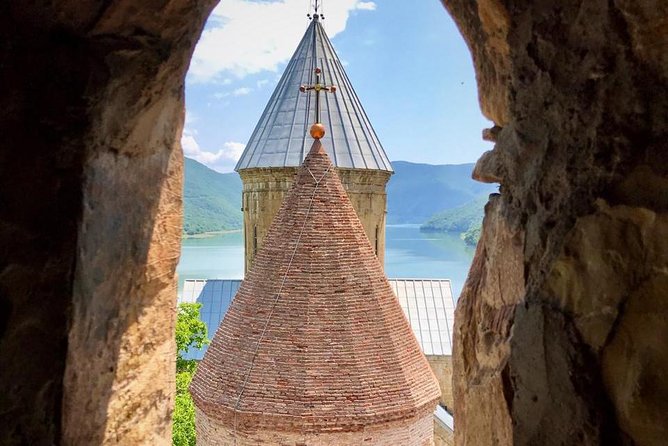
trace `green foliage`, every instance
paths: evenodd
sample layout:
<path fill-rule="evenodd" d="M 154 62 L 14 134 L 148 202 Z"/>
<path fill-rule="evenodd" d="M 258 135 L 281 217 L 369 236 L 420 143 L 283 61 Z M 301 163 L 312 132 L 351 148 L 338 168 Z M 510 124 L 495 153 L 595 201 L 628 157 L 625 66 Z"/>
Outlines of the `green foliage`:
<path fill-rule="evenodd" d="M 175 406 L 173 416 L 173 446 L 195 446 L 195 416 L 194 405 L 188 389 L 197 366 L 197 361 L 184 359 L 183 355 L 192 347 L 199 348 L 208 343 L 206 325 L 200 320 L 199 313 L 202 304 L 188 303 L 181 303 L 178 308 L 176 328 L 177 364 Z"/>
<path fill-rule="evenodd" d="M 463 206 L 447 210 L 431 217 L 425 224 L 421 226 L 421 231 L 448 232 L 457 232 L 468 246 L 476 246 L 480 237 L 482 222 L 484 215 L 484 206 L 488 199 L 486 195 L 479 197 Z"/>
<path fill-rule="evenodd" d="M 423 223 L 437 212 L 462 206 L 481 196 L 486 196 L 496 191 L 498 186 L 476 182 L 470 178 L 474 164 L 448 165 L 439 165 L 419 164 L 402 161 L 391 162 L 396 173 L 391 177 L 387 188 L 388 210 L 387 220 L 388 224 Z"/>
<path fill-rule="evenodd" d="M 395 161 L 393 165 L 395 172 L 388 185 L 388 224 L 422 223 L 437 212 L 462 206 L 482 195 L 488 195 L 496 190 L 496 186 L 476 182 L 471 179 L 473 164 L 451 165 L 434 165 Z M 242 227 L 241 197 L 242 183 L 237 173 L 221 174 L 191 159 L 185 158 L 184 211 L 184 233 L 191 235 L 203 233 L 238 229 Z"/>
<path fill-rule="evenodd" d="M 451 232 L 456 232 L 463 233 L 472 228 L 480 226 L 484 215 L 484 206 L 488 199 L 487 195 L 482 195 L 466 204 L 458 207 L 441 212 L 431 217 L 426 223 L 421 226 L 421 230 L 426 231 Z"/>
<path fill-rule="evenodd" d="M 470 227 L 466 232 L 461 235 L 464 242 L 468 245 L 472 246 L 476 246 L 480 238 L 482 226 L 481 224 Z"/>
<path fill-rule="evenodd" d="M 195 423 L 195 411 L 193 402 L 188 389 L 194 373 L 188 372 L 181 372 L 176 374 L 176 386 L 175 407 L 173 417 L 173 445 L 178 446 L 196 446 Z"/>
<path fill-rule="evenodd" d="M 194 303 L 181 303 L 178 308 L 176 328 L 177 362 L 177 372 L 194 370 L 197 361 L 184 359 L 183 355 L 187 352 L 190 347 L 200 348 L 209 342 L 207 336 L 207 328 L 204 322 L 200 320 L 199 312 L 202 305 Z"/>
<path fill-rule="evenodd" d="M 242 225 L 241 198 L 241 181 L 237 173 L 221 174 L 189 158 L 185 158 L 184 209 L 184 232 L 189 235 L 227 230 L 240 229 Z"/>

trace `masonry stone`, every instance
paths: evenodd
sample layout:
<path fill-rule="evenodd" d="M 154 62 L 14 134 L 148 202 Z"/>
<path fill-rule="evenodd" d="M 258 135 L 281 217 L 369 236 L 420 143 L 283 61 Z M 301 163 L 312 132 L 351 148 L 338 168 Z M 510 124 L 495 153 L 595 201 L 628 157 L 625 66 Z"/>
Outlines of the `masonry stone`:
<path fill-rule="evenodd" d="M 252 264 L 255 255 L 262 245 L 267 232 L 287 193 L 298 168 L 268 168 L 244 169 L 239 172 L 243 183 L 242 206 L 244 221 L 245 269 L 246 273 Z M 380 262 L 384 265 L 386 213 L 387 199 L 385 187 L 392 173 L 385 171 L 338 168 L 337 171 L 350 200 L 359 218 Z"/>

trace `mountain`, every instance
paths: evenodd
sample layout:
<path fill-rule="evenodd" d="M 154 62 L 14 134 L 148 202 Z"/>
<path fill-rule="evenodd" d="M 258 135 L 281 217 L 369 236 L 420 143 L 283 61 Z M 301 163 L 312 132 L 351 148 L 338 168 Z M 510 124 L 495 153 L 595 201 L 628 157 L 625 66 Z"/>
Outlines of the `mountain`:
<path fill-rule="evenodd" d="M 487 195 L 483 195 L 464 205 L 435 214 L 420 227 L 421 231 L 454 232 L 460 233 L 461 238 L 469 245 L 474 246 L 476 245 L 480 237 L 482 222 L 484 215 L 484 207 L 488 199 Z"/>
<path fill-rule="evenodd" d="M 455 165 L 438 165 L 420 164 L 403 161 L 393 161 L 392 165 L 395 171 L 389 182 L 387 190 L 388 196 L 388 224 L 421 224 L 437 213 L 464 205 L 480 197 L 497 191 L 497 186 L 477 182 L 471 179 L 471 173 L 474 167 L 474 163 Z"/>
<path fill-rule="evenodd" d="M 396 161 L 392 163 L 395 173 L 391 178 L 387 187 L 388 201 L 388 224 L 422 224 L 435 215 L 449 209 L 457 208 L 477 200 L 487 199 L 488 194 L 496 191 L 496 186 L 476 182 L 471 179 L 472 164 L 450 165 L 439 165 L 419 164 L 402 161 Z M 184 232 L 190 234 L 237 229 L 242 228 L 241 196 L 242 184 L 237 173 L 219 173 L 192 159 L 185 158 L 184 217 Z M 480 213 L 485 201 L 477 201 Z M 465 232 L 468 228 L 455 231 Z"/>
<path fill-rule="evenodd" d="M 477 225 L 478 226 L 473 226 L 463 233 L 461 235 L 462 240 L 467 244 L 471 246 L 476 246 L 481 236 L 482 226 L 482 222 Z"/>
<path fill-rule="evenodd" d="M 241 229 L 242 225 L 241 199 L 242 185 L 239 175 L 235 172 L 223 174 L 215 171 L 192 159 L 185 158 L 184 209 L 184 233 L 191 234 L 237 229 Z"/>
<path fill-rule="evenodd" d="M 488 199 L 487 195 L 482 195 L 462 206 L 443 211 L 434 215 L 430 218 L 421 226 L 421 230 L 426 231 L 453 232 L 463 233 L 474 227 L 481 225 L 484 214 L 484 206 Z"/>

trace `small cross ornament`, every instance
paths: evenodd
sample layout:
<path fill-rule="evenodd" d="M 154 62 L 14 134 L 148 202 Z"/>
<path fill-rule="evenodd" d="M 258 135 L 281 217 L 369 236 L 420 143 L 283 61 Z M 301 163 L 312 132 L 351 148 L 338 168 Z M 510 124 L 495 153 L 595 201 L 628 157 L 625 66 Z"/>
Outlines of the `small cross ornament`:
<path fill-rule="evenodd" d="M 316 20 L 320 19 L 324 20 L 325 18 L 323 14 L 319 14 L 318 12 L 319 6 L 319 1 L 317 0 L 315 0 L 315 6 L 314 4 L 315 11 L 313 15 L 313 17 L 311 14 L 307 14 L 307 17 L 311 20 Z"/>
<path fill-rule="evenodd" d="M 320 68 L 315 68 L 315 83 L 312 85 L 304 85 L 300 86 L 300 91 L 304 93 L 311 90 L 315 91 L 315 124 L 311 127 L 310 134 L 316 139 L 321 139 L 324 135 L 325 131 L 324 127 L 320 121 L 320 92 L 324 91 L 332 93 L 336 93 L 336 86 L 331 85 L 327 86 L 320 83 L 320 77 L 322 72 Z"/>

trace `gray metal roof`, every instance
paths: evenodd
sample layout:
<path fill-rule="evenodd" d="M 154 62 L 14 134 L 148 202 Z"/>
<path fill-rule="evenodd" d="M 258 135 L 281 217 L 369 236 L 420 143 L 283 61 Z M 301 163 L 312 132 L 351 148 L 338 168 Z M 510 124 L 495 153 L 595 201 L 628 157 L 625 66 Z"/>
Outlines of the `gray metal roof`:
<path fill-rule="evenodd" d="M 425 355 L 452 355 L 452 339 L 454 324 L 454 313 L 455 307 L 450 280 L 444 279 L 388 279 L 390 284 L 399 300 L 401 306 Z"/>
<path fill-rule="evenodd" d="M 436 421 L 440 423 L 442 427 L 454 432 L 454 417 L 445 409 L 438 404 L 434 414 Z"/>
<path fill-rule="evenodd" d="M 206 325 L 209 338 L 212 338 L 221 322 L 229 307 L 241 284 L 242 280 L 201 280 L 185 280 L 182 294 L 177 301 L 180 303 L 201 303 L 200 316 L 202 320 Z M 204 346 L 200 349 L 191 348 L 185 356 L 186 359 L 194 359 L 201 360 L 208 347 Z"/>
<path fill-rule="evenodd" d="M 350 82 L 336 53 L 317 16 L 308 28 L 269 101 L 234 170 L 263 167 L 295 167 L 302 164 L 312 141 L 308 131 L 315 118 L 314 93 L 300 93 L 299 86 L 314 83 L 314 68 L 321 68 L 323 78 L 321 82 L 327 85 L 336 85 L 336 93 L 321 92 L 321 120 L 326 128 L 326 136 L 321 140 L 336 167 L 392 171 L 389 160 Z"/>
<path fill-rule="evenodd" d="M 454 323 L 454 312 L 455 306 L 450 281 L 445 279 L 388 279 L 392 288 L 399 299 L 400 304 L 425 355 L 452 355 L 452 338 Z M 214 335 L 241 283 L 241 280 L 186 280 L 179 302 L 202 303 L 201 318 L 207 326 L 208 334 L 211 338 Z M 206 346 L 201 349 L 190 349 L 185 358 L 201 360 L 206 350 Z"/>

